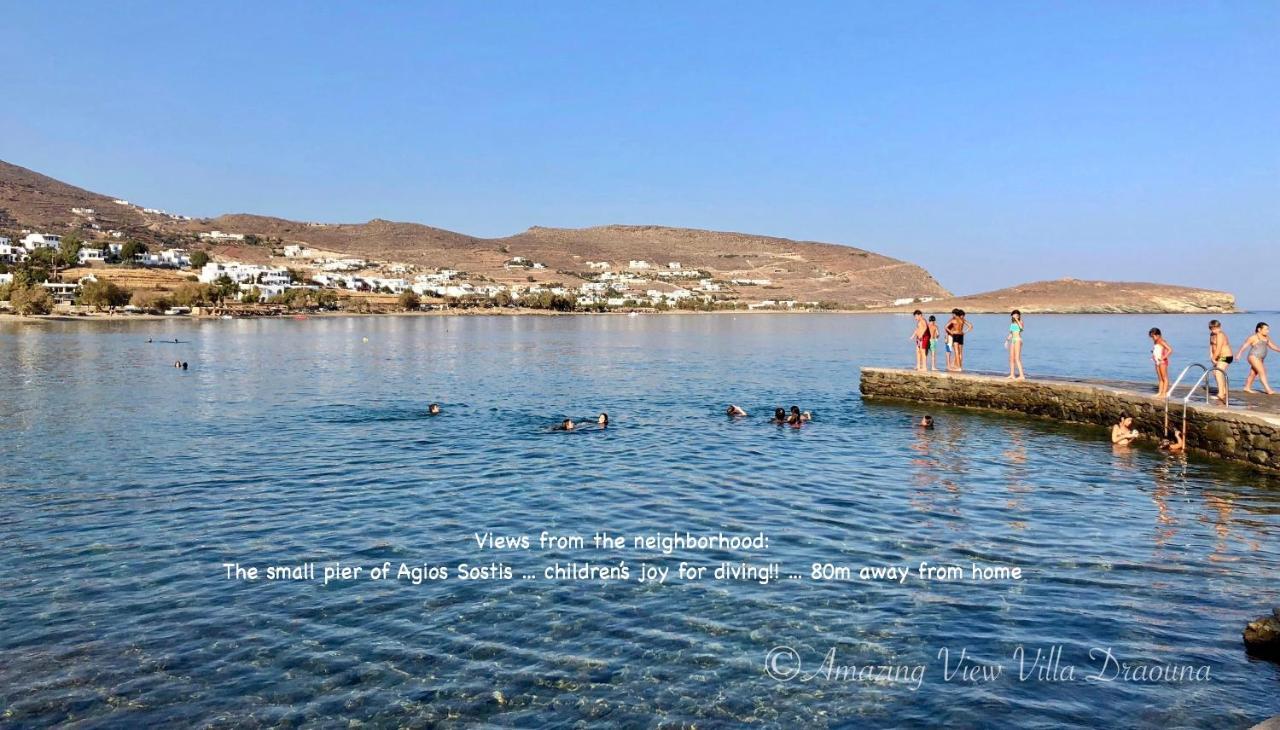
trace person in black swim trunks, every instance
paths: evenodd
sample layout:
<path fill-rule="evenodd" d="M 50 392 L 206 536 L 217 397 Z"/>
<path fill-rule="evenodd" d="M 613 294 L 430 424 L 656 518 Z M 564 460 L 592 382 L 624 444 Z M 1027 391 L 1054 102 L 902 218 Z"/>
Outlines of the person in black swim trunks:
<path fill-rule="evenodd" d="M 1214 368 L 1213 372 L 1218 389 L 1217 399 L 1222 405 L 1227 405 L 1227 384 L 1225 374 L 1234 357 L 1228 337 L 1222 330 L 1220 321 L 1215 319 L 1209 322 L 1209 348 L 1210 360 L 1213 364 Z"/>
<path fill-rule="evenodd" d="M 947 323 L 945 330 L 951 341 L 953 353 L 951 370 L 958 371 L 963 371 L 963 359 L 965 334 L 973 329 L 973 325 L 966 320 L 964 310 L 958 309 L 952 309 L 952 319 Z"/>

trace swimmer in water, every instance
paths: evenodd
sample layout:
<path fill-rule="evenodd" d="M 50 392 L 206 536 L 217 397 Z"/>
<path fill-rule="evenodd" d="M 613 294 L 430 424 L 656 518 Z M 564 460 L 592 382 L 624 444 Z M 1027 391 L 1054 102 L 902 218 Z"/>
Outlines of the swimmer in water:
<path fill-rule="evenodd" d="M 920 420 L 917 425 L 919 428 L 930 429 L 934 429 L 934 421 L 933 417 L 929 415 L 925 415 Z"/>
<path fill-rule="evenodd" d="M 1185 435 L 1179 429 L 1174 429 L 1174 434 L 1175 438 L 1173 440 L 1163 439 L 1159 446 L 1160 450 L 1170 454 L 1181 454 L 1185 453 Z"/>
<path fill-rule="evenodd" d="M 428 408 L 428 415 L 439 415 L 441 412 L 441 406 L 437 403 L 431 403 Z"/>
<path fill-rule="evenodd" d="M 1111 440 L 1114 445 L 1125 446 L 1129 445 L 1140 436 L 1139 432 L 1132 428 L 1133 418 L 1125 413 L 1112 428 Z"/>
<path fill-rule="evenodd" d="M 182 361 L 179 360 L 175 361 L 174 366 L 176 368 L 181 368 L 181 362 Z"/>
<path fill-rule="evenodd" d="M 783 424 L 787 422 L 787 415 L 785 410 L 779 407 L 775 409 L 774 417 L 771 421 L 772 423 Z"/>
<path fill-rule="evenodd" d="M 800 428 L 803 422 L 800 413 L 798 412 L 793 412 L 786 418 L 786 424 L 794 428 Z"/>
<path fill-rule="evenodd" d="M 726 408 L 726 415 L 731 418 L 745 417 L 748 415 L 746 411 L 737 405 L 731 404 Z"/>
<path fill-rule="evenodd" d="M 184 361 L 181 364 L 181 369 L 185 371 L 188 370 L 188 363 Z"/>
<path fill-rule="evenodd" d="M 597 423 L 602 429 L 607 428 L 609 422 L 609 418 L 607 413 L 603 412 L 599 414 L 597 419 Z"/>
<path fill-rule="evenodd" d="M 793 405 L 790 410 L 790 415 L 788 418 L 788 423 L 792 422 L 792 419 L 797 419 L 801 423 L 810 421 L 812 418 L 811 414 L 807 411 L 801 412 L 798 406 Z"/>
<path fill-rule="evenodd" d="M 570 419 L 565 419 L 560 425 L 556 426 L 554 430 L 561 431 L 571 431 L 575 429 L 575 423 Z"/>

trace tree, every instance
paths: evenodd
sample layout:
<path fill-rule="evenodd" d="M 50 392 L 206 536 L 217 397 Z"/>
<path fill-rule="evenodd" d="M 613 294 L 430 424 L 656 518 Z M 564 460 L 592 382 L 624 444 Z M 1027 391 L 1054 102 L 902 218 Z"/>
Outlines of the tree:
<path fill-rule="evenodd" d="M 251 287 L 250 289 L 244 292 L 241 296 L 241 302 L 248 304 L 256 304 L 260 302 L 261 298 L 261 291 L 256 287 Z"/>
<path fill-rule="evenodd" d="M 199 250 L 192 253 L 190 257 L 191 267 L 197 269 L 201 269 L 210 262 L 210 257 L 208 253 L 201 250 Z"/>
<path fill-rule="evenodd" d="M 181 286 L 173 292 L 173 302 L 179 306 L 191 307 L 204 306 L 213 302 L 214 298 L 211 292 L 212 286 L 196 283 L 189 283 Z"/>
<path fill-rule="evenodd" d="M 263 243 L 262 239 L 258 236 L 254 234 L 247 234 L 244 239 L 245 244 L 251 246 L 257 246 Z"/>
<path fill-rule="evenodd" d="M 48 314 L 53 311 L 54 303 L 53 298 L 45 287 L 38 285 L 12 286 L 10 292 L 9 299 L 12 309 L 21 315 Z"/>
<path fill-rule="evenodd" d="M 124 243 L 121 249 L 120 256 L 121 263 L 127 266 L 133 266 L 137 256 L 148 252 L 147 246 L 143 243 L 134 239 L 131 239 Z"/>
<path fill-rule="evenodd" d="M 235 297 L 240 290 L 239 284 L 225 274 L 216 279 L 212 286 L 212 292 L 215 299 L 220 302 L 226 299 Z"/>
<path fill-rule="evenodd" d="M 96 280 L 83 283 L 77 300 L 81 304 L 91 306 L 100 311 L 103 307 L 112 307 L 123 306 L 129 303 L 131 296 L 129 292 L 121 287 L 109 281 Z"/>
<path fill-rule="evenodd" d="M 84 246 L 83 242 L 78 234 L 72 233 L 62 237 L 55 257 L 55 264 L 60 267 L 68 268 L 76 266 L 79 262 L 79 252 Z"/>
<path fill-rule="evenodd" d="M 421 301 L 418 294 L 411 290 L 406 290 L 399 295 L 399 305 L 406 310 L 416 310 L 420 307 Z"/>

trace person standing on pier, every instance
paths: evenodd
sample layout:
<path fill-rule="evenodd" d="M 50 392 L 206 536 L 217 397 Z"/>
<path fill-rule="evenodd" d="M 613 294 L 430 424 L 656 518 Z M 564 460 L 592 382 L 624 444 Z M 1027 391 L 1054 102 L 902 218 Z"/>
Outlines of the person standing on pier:
<path fill-rule="evenodd" d="M 913 313 L 915 321 L 915 326 L 911 338 L 915 344 L 916 362 L 916 370 L 926 370 L 926 360 L 929 343 L 929 330 L 925 319 L 921 310 L 916 309 Z"/>
<path fill-rule="evenodd" d="M 1168 374 L 1169 359 L 1173 351 L 1172 347 L 1163 337 L 1160 328 L 1150 328 L 1149 335 L 1153 342 L 1152 357 L 1158 379 L 1157 397 L 1164 397 L 1168 395 L 1170 386 Z"/>
<path fill-rule="evenodd" d="M 1252 386 L 1255 379 L 1260 381 L 1265 393 L 1269 395 L 1275 394 L 1267 380 L 1267 375 L 1264 363 L 1270 349 L 1280 352 L 1280 348 L 1269 338 L 1269 324 L 1260 321 L 1255 328 L 1255 333 L 1245 341 L 1236 357 L 1241 357 L 1248 351 L 1247 361 L 1250 366 L 1250 371 L 1243 388 L 1244 392 L 1253 393 Z"/>
<path fill-rule="evenodd" d="M 928 318 L 928 326 L 929 342 L 928 355 L 930 362 L 930 370 L 937 371 L 937 344 L 940 337 L 940 329 L 938 326 L 936 316 L 930 315 Z M 948 347 L 948 360 L 950 357 Z"/>
<path fill-rule="evenodd" d="M 1227 405 L 1227 384 L 1226 375 L 1227 369 L 1234 359 L 1233 353 L 1228 337 L 1222 330 L 1220 321 L 1215 319 L 1209 322 L 1209 349 L 1210 359 L 1213 364 L 1213 372 L 1218 389 L 1217 400 L 1223 405 Z"/>
<path fill-rule="evenodd" d="M 1025 380 L 1021 356 L 1022 346 L 1022 335 L 1024 327 L 1020 310 L 1011 311 L 1011 322 L 1005 345 L 1008 350 L 1010 371 L 1008 378 L 1013 379 Z M 1015 377 L 1015 368 L 1017 373 Z"/>
<path fill-rule="evenodd" d="M 957 371 L 963 371 L 963 359 L 965 334 L 973 329 L 973 325 L 966 320 L 964 310 L 958 309 L 952 309 L 952 318 L 945 327 L 946 334 L 951 338 L 953 353 L 953 365 L 950 369 Z"/>

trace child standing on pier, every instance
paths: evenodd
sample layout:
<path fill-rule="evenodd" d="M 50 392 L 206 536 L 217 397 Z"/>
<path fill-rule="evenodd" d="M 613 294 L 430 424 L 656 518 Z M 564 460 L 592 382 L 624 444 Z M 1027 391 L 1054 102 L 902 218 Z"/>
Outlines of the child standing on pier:
<path fill-rule="evenodd" d="M 1256 392 L 1252 389 L 1255 379 L 1260 382 L 1266 394 L 1270 395 L 1274 394 L 1267 380 L 1267 375 L 1264 362 L 1270 349 L 1280 352 L 1280 348 L 1269 338 L 1269 325 L 1265 322 L 1259 322 L 1255 328 L 1255 333 L 1246 340 L 1236 357 L 1241 357 L 1248 351 L 1247 361 L 1250 366 L 1250 372 L 1246 379 L 1243 390 L 1248 393 Z"/>
<path fill-rule="evenodd" d="M 915 326 L 911 338 L 915 344 L 916 364 L 916 370 L 921 371 L 926 370 L 926 361 L 929 345 L 929 328 L 921 310 L 916 309 L 913 313 L 915 321 Z"/>
<path fill-rule="evenodd" d="M 937 344 L 940 334 L 936 316 L 930 315 L 928 319 L 929 346 L 928 353 L 930 360 L 930 370 L 937 371 Z M 951 355 L 947 354 L 948 360 Z"/>
<path fill-rule="evenodd" d="M 1220 321 L 1215 319 L 1209 322 L 1210 337 L 1209 341 L 1210 359 L 1213 364 L 1213 374 L 1215 378 L 1218 390 L 1217 400 L 1223 405 L 1227 404 L 1228 387 L 1226 377 L 1227 369 L 1234 359 L 1233 352 L 1228 337 L 1222 330 Z"/>
<path fill-rule="evenodd" d="M 1165 397 L 1169 395 L 1169 380 L 1168 373 L 1169 359 L 1173 351 L 1172 347 L 1163 337 L 1160 328 L 1150 328 L 1149 336 L 1153 342 L 1152 357 L 1158 379 L 1157 397 Z"/>

